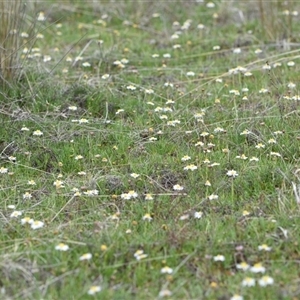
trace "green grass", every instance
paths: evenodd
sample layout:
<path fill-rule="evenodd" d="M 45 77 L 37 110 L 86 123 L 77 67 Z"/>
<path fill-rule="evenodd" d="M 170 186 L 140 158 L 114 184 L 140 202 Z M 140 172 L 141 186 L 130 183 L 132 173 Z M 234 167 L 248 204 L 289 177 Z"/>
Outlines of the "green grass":
<path fill-rule="evenodd" d="M 293 191 L 293 182 L 299 186 L 299 165 L 300 149 L 298 83 L 299 73 L 299 51 L 294 43 L 299 26 L 295 15 L 280 33 L 264 27 L 255 8 L 249 3 L 231 3 L 229 8 L 221 1 L 213 8 L 191 1 L 179 1 L 175 3 L 142 1 L 83 5 L 76 1 L 60 3 L 50 1 L 37 5 L 35 12 L 27 11 L 34 18 L 43 10 L 47 20 L 37 22 L 34 34 L 42 33 L 44 37 L 36 40 L 28 52 L 21 55 L 23 69 L 18 81 L 0 95 L 0 201 L 1 205 L 0 258 L 0 299 L 158 299 L 169 290 L 169 299 L 239 299 L 235 294 L 247 299 L 299 299 L 299 204 Z M 266 268 L 264 274 L 237 268 L 244 261 L 251 267 L 259 262 Z M 268 25 L 274 17 L 284 25 L 288 17 L 276 10 L 273 16 L 266 15 Z M 31 229 L 32 224 L 21 224 L 25 217 L 45 223 L 40 229 Z M 275 281 L 264 288 L 258 282 L 264 275 L 270 276 Z M 242 286 L 242 282 L 247 276 L 256 279 L 255 287 Z M 232 74 L 229 70 L 243 66 L 252 76 L 244 75 L 245 71 Z M 90 286 L 101 286 L 101 292 L 89 296 Z M 129 191 L 135 191 L 138 196 L 129 200 L 123 199 Z M 68 245 L 68 251 L 55 250 L 59 242 Z M 172 274 L 161 274 L 164 266 L 172 268 Z M 79 260 L 84 253 L 93 254 L 90 260 Z M 191 22 L 188 29 L 179 29 L 188 18 Z M 139 260 L 134 256 L 139 249 L 146 255 Z M 246 130 L 256 133 L 256 139 L 242 133 Z M 233 178 L 226 174 L 234 169 L 239 175 Z M 268 252 L 258 248 L 265 243 L 271 248 Z M 182 31 L 177 40 L 170 39 L 176 31 Z M 114 61 L 128 59 L 122 68 Z M 198 167 L 194 171 L 183 169 L 190 164 Z M 23 38 L 21 52 L 30 42 Z M 224 256 L 224 261 L 214 261 L 218 254 Z M 183 190 L 174 190 L 175 185 L 183 186 Z M 276 32 L 278 40 L 269 40 Z M 197 24 L 205 24 L 205 29 L 199 29 Z M 241 48 L 241 53 L 233 53 L 235 48 Z M 43 134 L 39 136 L 33 133 L 39 129 Z M 99 194 L 86 195 L 95 189 Z M 290 35 L 283 40 L 286 29 Z M 267 65 L 271 66 L 270 71 L 262 68 Z M 144 199 L 150 193 L 153 200 Z M 201 217 L 195 218 L 195 212 L 199 212 Z M 297 10 L 296 6 L 284 9 Z M 22 215 L 11 217 L 19 211 Z M 44 61 L 49 54 L 51 61 Z M 212 50 L 219 45 L 221 50 Z"/>

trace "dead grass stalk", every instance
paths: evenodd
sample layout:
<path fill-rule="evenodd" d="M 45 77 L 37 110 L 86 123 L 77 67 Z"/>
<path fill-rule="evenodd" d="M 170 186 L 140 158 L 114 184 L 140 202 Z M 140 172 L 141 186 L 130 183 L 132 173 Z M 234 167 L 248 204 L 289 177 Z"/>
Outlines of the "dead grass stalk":
<path fill-rule="evenodd" d="M 15 78 L 16 73 L 19 69 L 18 58 L 18 50 L 20 46 L 20 38 L 23 15 L 22 12 L 22 0 L 16 0 L 12 1 L 8 0 L 6 1 L 0 1 L 0 84 L 3 88 L 11 83 Z"/>

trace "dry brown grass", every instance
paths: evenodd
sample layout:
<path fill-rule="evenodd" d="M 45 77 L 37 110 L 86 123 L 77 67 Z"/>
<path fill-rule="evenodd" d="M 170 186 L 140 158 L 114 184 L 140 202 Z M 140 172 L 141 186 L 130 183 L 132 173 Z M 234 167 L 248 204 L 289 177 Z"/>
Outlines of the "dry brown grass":
<path fill-rule="evenodd" d="M 260 36 L 265 42 L 280 43 L 285 43 L 296 42 L 295 26 L 297 21 L 296 8 L 296 1 L 288 0 L 247 0 L 243 1 L 237 0 L 229 0 L 227 1 L 221 1 L 219 7 L 219 12 L 218 23 L 225 24 L 231 23 L 237 26 L 241 26 L 248 22 L 259 21 L 260 25 L 257 29 L 259 30 Z"/>
<path fill-rule="evenodd" d="M 16 74 L 19 68 L 18 59 L 18 50 L 20 46 L 20 37 L 22 21 L 23 17 L 22 8 L 22 0 L 9 0 L 5 1 L 1 1 L 0 4 L 0 85 L 4 87 L 10 84 L 10 82 L 14 80 Z"/>
<path fill-rule="evenodd" d="M 260 19 L 263 33 L 266 39 L 274 41 L 280 39 L 280 40 L 288 38 L 289 33 L 290 29 L 289 27 L 291 18 L 277 18 L 282 15 L 283 11 L 290 7 L 284 5 L 283 0 L 268 1 L 258 0 L 258 4 L 260 15 Z"/>

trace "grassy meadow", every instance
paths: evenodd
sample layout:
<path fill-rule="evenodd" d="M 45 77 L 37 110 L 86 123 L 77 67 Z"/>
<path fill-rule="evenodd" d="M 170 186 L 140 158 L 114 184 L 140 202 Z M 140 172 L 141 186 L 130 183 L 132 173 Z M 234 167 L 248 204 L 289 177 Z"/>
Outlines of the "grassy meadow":
<path fill-rule="evenodd" d="M 299 207 L 300 203 L 300 96 L 299 88 L 300 54 L 300 4 L 294 1 L 106 1 L 49 1 L 16 5 L 22 13 L 22 22 L 10 24 L 5 36 L 0 30 L 0 209 L 0 299 L 79 300 L 84 299 L 188 299 L 251 300 L 300 299 L 299 267 L 300 263 Z M 17 45 L 11 53 L 5 50 L 11 45 Z"/>

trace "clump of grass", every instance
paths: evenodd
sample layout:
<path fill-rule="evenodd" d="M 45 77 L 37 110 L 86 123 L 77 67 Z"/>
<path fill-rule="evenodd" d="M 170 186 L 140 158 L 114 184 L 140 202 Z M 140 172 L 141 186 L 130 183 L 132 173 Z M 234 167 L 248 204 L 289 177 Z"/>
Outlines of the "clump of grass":
<path fill-rule="evenodd" d="M 258 3 L 262 32 L 265 38 L 273 42 L 280 42 L 285 41 L 285 43 L 290 43 L 293 38 L 293 19 L 299 14 L 294 10 L 292 1 L 283 1 L 279 0 L 275 1 L 267 1 L 259 0 Z M 282 18 L 278 18 L 281 14 Z"/>
<path fill-rule="evenodd" d="M 0 4 L 0 84 L 3 87 L 9 85 L 10 83 L 15 77 L 19 69 L 18 55 L 18 51 L 20 46 L 20 30 L 23 16 L 22 11 L 22 0 L 16 0 L 12 1 L 1 1 Z"/>

